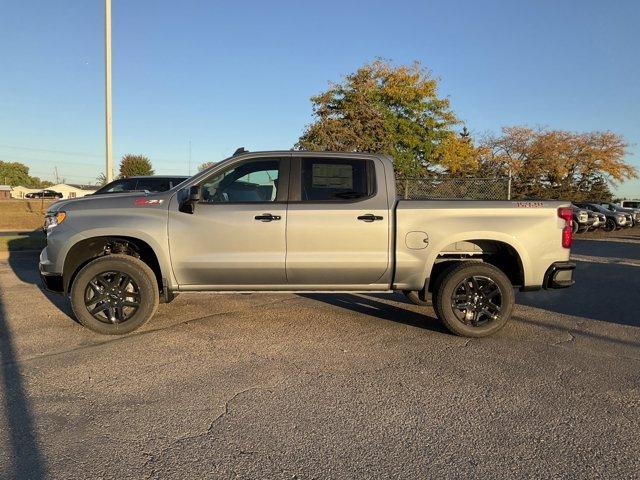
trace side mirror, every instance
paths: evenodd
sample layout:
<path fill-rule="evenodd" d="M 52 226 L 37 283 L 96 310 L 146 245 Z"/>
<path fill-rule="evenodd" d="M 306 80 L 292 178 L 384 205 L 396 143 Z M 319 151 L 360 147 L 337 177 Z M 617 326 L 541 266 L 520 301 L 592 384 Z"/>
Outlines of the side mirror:
<path fill-rule="evenodd" d="M 200 201 L 200 187 L 197 185 L 189 187 L 189 192 L 188 201 L 194 203 Z"/>
<path fill-rule="evenodd" d="M 181 190 L 180 195 L 181 199 L 179 205 L 179 211 L 190 214 L 194 214 L 194 206 L 200 199 L 200 187 L 196 185 L 197 186 L 192 186 L 187 189 Z"/>

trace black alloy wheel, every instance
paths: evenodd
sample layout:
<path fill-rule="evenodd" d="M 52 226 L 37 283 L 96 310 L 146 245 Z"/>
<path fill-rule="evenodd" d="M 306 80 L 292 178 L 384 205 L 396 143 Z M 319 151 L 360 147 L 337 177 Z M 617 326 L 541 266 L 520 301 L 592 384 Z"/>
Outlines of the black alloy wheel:
<path fill-rule="evenodd" d="M 140 289 L 136 282 L 126 273 L 113 271 L 98 273 L 93 279 L 89 281 L 85 289 L 84 300 L 85 305 L 90 314 L 99 322 L 115 324 L 127 321 L 140 309 Z"/>
<path fill-rule="evenodd" d="M 502 292 L 498 284 L 488 277 L 477 275 L 462 279 L 453 290 L 451 297 L 451 303 L 454 313 L 460 322 L 473 327 L 483 326 L 498 319 L 501 312 L 502 304 Z"/>

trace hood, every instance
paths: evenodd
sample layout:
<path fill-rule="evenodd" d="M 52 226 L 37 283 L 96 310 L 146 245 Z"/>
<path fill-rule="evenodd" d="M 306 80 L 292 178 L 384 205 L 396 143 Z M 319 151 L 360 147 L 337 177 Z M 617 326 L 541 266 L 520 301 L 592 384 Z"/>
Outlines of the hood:
<path fill-rule="evenodd" d="M 51 214 L 60 211 L 69 211 L 85 209 L 118 208 L 126 208 L 134 206 L 134 200 L 138 198 L 152 198 L 162 200 L 162 203 L 169 203 L 164 199 L 168 197 L 165 192 L 154 194 L 147 194 L 143 192 L 126 193 L 107 195 L 88 195 L 83 197 L 58 201 L 50 205 L 47 214 Z"/>

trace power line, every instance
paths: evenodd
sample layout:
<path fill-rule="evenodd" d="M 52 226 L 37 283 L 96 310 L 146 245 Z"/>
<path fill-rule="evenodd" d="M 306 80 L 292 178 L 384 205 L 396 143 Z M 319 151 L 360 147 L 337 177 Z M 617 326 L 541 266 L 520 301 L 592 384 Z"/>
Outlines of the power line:
<path fill-rule="evenodd" d="M 34 151 L 47 153 L 68 155 L 73 156 L 85 156 L 93 157 L 102 158 L 102 155 L 79 152 L 64 151 L 48 149 L 36 148 L 19 146 L 0 144 L 0 147 L 5 148 L 19 150 Z"/>
<path fill-rule="evenodd" d="M 171 164 L 176 166 L 180 165 L 181 162 L 174 159 L 156 158 L 150 158 L 151 162 L 155 164 L 159 163 L 162 164 Z M 47 159 L 29 156 L 18 154 L 11 155 L 19 160 L 34 161 L 51 162 L 51 159 Z M 80 162 L 76 162 L 65 160 L 60 160 L 56 159 L 54 163 L 59 163 L 73 165 L 94 166 L 98 165 L 91 163 Z M 7 161 L 13 161 L 4 156 L 0 153 L 0 160 Z M 92 156 L 102 158 L 101 156 L 92 155 Z"/>

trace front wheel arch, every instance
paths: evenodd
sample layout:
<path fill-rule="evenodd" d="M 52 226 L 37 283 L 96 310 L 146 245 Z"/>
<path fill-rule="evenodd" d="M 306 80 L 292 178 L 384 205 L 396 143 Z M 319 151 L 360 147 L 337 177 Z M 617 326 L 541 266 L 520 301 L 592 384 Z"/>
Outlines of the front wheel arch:
<path fill-rule="evenodd" d="M 66 254 L 63 269 L 63 284 L 64 292 L 70 292 L 74 280 L 81 269 L 91 261 L 102 256 L 114 254 L 130 255 L 143 261 L 154 273 L 159 290 L 163 290 L 163 277 L 157 255 L 149 244 L 137 238 L 122 236 L 100 236 L 81 240 L 72 246 Z"/>

